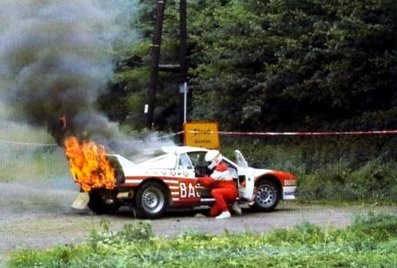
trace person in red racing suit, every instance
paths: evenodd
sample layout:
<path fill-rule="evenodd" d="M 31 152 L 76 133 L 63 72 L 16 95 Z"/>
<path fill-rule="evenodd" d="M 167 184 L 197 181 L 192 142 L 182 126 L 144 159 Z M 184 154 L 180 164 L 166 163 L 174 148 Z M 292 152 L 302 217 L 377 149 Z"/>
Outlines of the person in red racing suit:
<path fill-rule="evenodd" d="M 211 193 L 215 200 L 215 202 L 211 208 L 209 215 L 218 219 L 223 219 L 230 218 L 231 216 L 229 208 L 236 200 L 238 193 L 237 187 L 227 166 L 223 161 L 223 158 L 219 151 L 215 150 L 211 150 L 206 153 L 205 159 L 206 161 L 212 163 L 207 167 L 211 169 L 215 168 L 211 175 L 199 178 L 198 183 L 204 187 L 211 189 Z"/>

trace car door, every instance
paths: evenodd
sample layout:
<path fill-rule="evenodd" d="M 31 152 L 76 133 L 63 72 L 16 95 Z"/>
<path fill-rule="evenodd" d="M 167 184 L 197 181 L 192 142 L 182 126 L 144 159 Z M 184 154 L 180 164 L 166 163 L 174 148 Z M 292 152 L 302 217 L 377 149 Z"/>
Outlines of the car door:
<path fill-rule="evenodd" d="M 196 183 L 196 179 L 194 167 L 189 157 L 186 153 L 178 154 L 175 172 L 177 179 L 179 183 L 178 185 L 179 195 L 174 199 L 178 201 L 174 203 L 179 203 L 179 206 L 183 206 L 187 207 L 192 206 L 196 206 L 200 204 L 200 195 Z"/>
<path fill-rule="evenodd" d="M 252 169 L 249 167 L 247 162 L 242 154 L 239 150 L 235 150 L 235 153 L 236 163 L 238 167 L 238 179 L 237 181 L 239 194 L 239 198 L 242 199 L 246 200 L 251 201 L 254 199 L 254 195 L 255 179 L 253 175 Z"/>

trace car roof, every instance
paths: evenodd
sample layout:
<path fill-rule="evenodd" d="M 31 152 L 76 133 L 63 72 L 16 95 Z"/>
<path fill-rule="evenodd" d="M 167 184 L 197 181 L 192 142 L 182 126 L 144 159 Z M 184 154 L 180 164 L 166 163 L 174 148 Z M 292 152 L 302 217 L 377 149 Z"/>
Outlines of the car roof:
<path fill-rule="evenodd" d="M 138 156 L 138 158 L 134 160 L 130 159 L 124 157 L 119 154 L 108 154 L 108 156 L 113 156 L 119 158 L 123 158 L 133 163 L 134 164 L 142 164 L 146 162 L 148 162 L 157 161 L 155 160 L 164 156 L 164 155 L 175 154 L 181 154 L 193 152 L 206 152 L 210 149 L 203 148 L 201 147 L 185 146 L 165 146 L 156 149 L 147 154 L 136 155 Z"/>
<path fill-rule="evenodd" d="M 166 147 L 162 147 L 161 150 L 162 152 L 167 153 L 173 153 L 180 154 L 184 153 L 195 152 L 199 151 L 206 152 L 208 151 L 208 149 L 200 147 L 186 146 L 168 146 Z"/>

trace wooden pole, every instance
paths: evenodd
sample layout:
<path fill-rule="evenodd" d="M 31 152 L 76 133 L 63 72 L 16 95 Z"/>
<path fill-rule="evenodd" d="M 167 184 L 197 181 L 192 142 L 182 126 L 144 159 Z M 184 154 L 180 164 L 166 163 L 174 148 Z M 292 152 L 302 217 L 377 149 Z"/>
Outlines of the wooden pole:
<path fill-rule="evenodd" d="M 158 0 L 157 3 L 157 13 L 154 32 L 152 41 L 151 50 L 151 70 L 149 86 L 148 99 L 148 110 L 146 124 L 148 129 L 152 129 L 154 116 L 155 102 L 158 83 L 158 74 L 159 68 L 160 52 L 162 33 L 164 15 L 164 11 L 166 2 L 165 0 Z"/>

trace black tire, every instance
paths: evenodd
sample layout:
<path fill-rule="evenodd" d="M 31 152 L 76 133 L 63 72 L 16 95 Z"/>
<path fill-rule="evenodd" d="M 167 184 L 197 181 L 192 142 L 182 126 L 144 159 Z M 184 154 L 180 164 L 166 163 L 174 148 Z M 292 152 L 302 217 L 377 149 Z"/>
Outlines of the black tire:
<path fill-rule="evenodd" d="M 255 203 L 252 206 L 253 209 L 257 211 L 265 212 L 269 212 L 274 210 L 278 204 L 280 200 L 281 196 L 281 190 L 274 182 L 267 180 L 262 180 L 257 183 L 255 193 L 255 200 L 254 198 Z"/>
<path fill-rule="evenodd" d="M 134 201 L 135 207 L 140 217 L 146 218 L 153 219 L 161 217 L 165 212 L 169 205 L 169 201 L 168 192 L 163 185 L 158 182 L 152 181 L 146 183 L 139 188 L 136 193 Z"/>
<path fill-rule="evenodd" d="M 102 189 L 94 189 L 89 193 L 90 199 L 88 203 L 88 208 L 96 214 L 113 214 L 117 212 L 121 205 L 121 204 L 116 201 L 115 198 L 115 194 L 112 192 L 108 190 Z M 114 200 L 113 202 L 109 203 L 109 200 Z"/>

